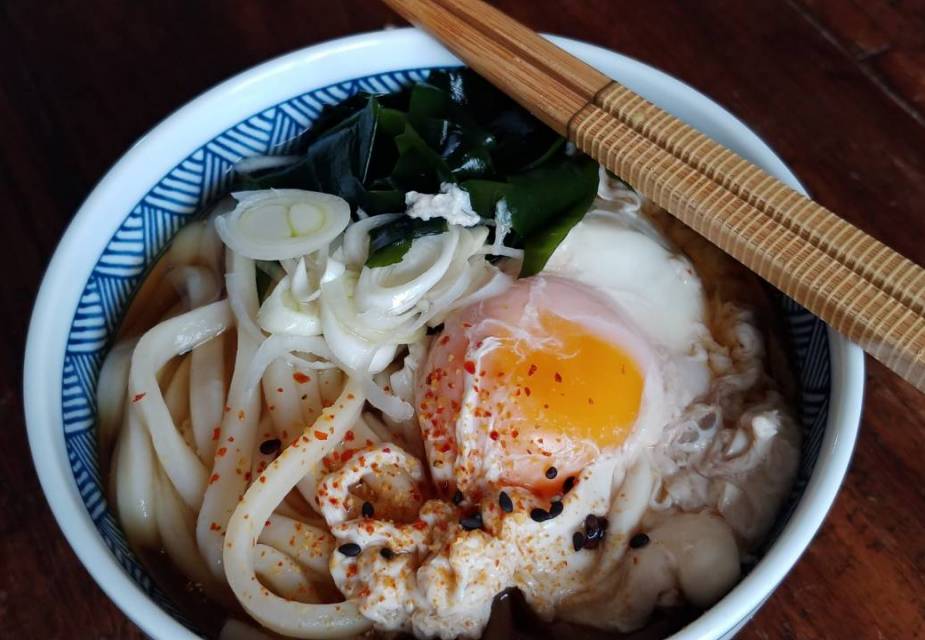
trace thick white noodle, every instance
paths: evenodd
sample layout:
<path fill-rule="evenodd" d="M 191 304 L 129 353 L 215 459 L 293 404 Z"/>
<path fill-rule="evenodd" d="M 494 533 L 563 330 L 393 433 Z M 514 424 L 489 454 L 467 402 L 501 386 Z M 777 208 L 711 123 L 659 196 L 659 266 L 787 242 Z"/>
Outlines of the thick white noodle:
<path fill-rule="evenodd" d="M 268 518 L 268 523 L 259 535 L 258 542 L 273 547 L 290 555 L 305 569 L 318 578 L 328 578 L 330 556 L 334 549 L 335 542 L 333 536 L 325 530 L 312 526 L 295 519 L 275 513 Z"/>
<path fill-rule="evenodd" d="M 359 385 L 350 379 L 343 391 L 333 406 L 325 409 L 323 415 L 272 463 L 263 476 L 252 484 L 235 510 L 228 524 L 224 548 L 225 571 L 230 585 L 245 610 L 259 623 L 275 632 L 291 637 L 320 639 L 352 637 L 369 629 L 371 624 L 351 601 L 335 604 L 306 604 L 280 598 L 258 583 L 254 556 L 257 540 L 274 509 L 309 470 L 320 464 L 321 459 L 332 451 L 359 416 L 365 400 Z M 317 439 L 314 435 L 315 430 L 327 433 L 326 439 Z"/>
<path fill-rule="evenodd" d="M 333 404 L 341 392 L 344 384 L 344 375 L 342 371 L 338 369 L 326 369 L 328 370 L 318 371 L 320 390 L 320 395 L 323 406 L 327 407 Z"/>
<path fill-rule="evenodd" d="M 319 603 L 321 599 L 318 593 L 299 564 L 289 555 L 271 546 L 258 543 L 255 548 L 255 572 L 260 582 L 265 585 L 275 594 L 287 600 L 305 603 Z"/>
<path fill-rule="evenodd" d="M 190 357 L 181 355 L 180 364 L 170 379 L 164 392 L 164 400 L 173 421 L 187 445 L 193 448 L 194 444 L 189 420 L 190 398 L 189 390 L 190 384 Z"/>
<path fill-rule="evenodd" d="M 195 519 L 193 514 L 178 496 L 172 484 L 161 469 L 157 475 L 157 524 L 163 546 L 174 565 L 188 578 L 211 598 L 221 604 L 228 606 L 233 603 L 233 596 L 223 581 L 217 581 L 207 568 L 197 548 L 195 536 Z"/>
<path fill-rule="evenodd" d="M 281 439 L 283 446 L 287 446 L 300 432 L 303 424 L 301 406 L 299 399 L 299 391 L 293 378 L 293 369 L 280 358 L 271 362 L 264 373 L 262 381 L 264 393 L 276 434 Z"/>
<path fill-rule="evenodd" d="M 239 272 L 231 272 L 226 275 L 226 289 L 228 296 L 228 300 L 235 317 L 239 335 L 243 332 L 247 334 L 250 340 L 260 342 L 265 336 L 256 320 L 257 310 L 250 311 L 249 297 L 253 297 L 256 304 L 257 298 L 255 281 L 256 273 L 253 266 L 253 261 L 250 261 L 253 278 L 249 279 L 246 274 Z M 237 260 L 250 260 L 243 257 L 238 257 Z M 238 255 L 229 250 L 229 254 Z M 253 296 L 249 295 L 253 288 Z"/>
<path fill-rule="evenodd" d="M 141 421 L 137 407 L 129 405 L 115 458 L 113 471 L 116 505 L 120 522 L 130 544 L 135 548 L 156 549 L 159 543 L 156 519 L 156 499 L 155 476 L 157 469 L 157 464 L 149 435 Z"/>
<path fill-rule="evenodd" d="M 105 468 L 115 442 L 124 420 L 125 403 L 132 352 L 138 340 L 131 339 L 118 342 L 108 353 L 101 368 L 96 390 L 97 394 L 98 437 L 101 456 L 101 467 Z"/>
<path fill-rule="evenodd" d="M 224 331 L 233 322 L 229 306 L 226 301 L 219 301 L 160 323 L 142 336 L 133 354 L 129 386 L 130 401 L 140 412 L 143 421 L 149 432 L 159 460 L 186 504 L 195 511 L 200 507 L 207 478 L 207 471 L 195 452 L 187 444 L 173 422 L 157 383 L 156 374 L 172 357 L 186 352 Z"/>
<path fill-rule="evenodd" d="M 302 416 L 302 424 L 312 424 L 321 414 L 324 404 L 322 399 L 321 390 L 322 370 L 316 370 L 314 371 L 300 371 L 308 379 L 297 384 L 297 390 Z M 340 371 L 337 369 L 330 369 L 327 371 Z"/>
<path fill-rule="evenodd" d="M 194 349 L 191 355 L 191 384 L 189 389 L 191 425 L 198 455 L 204 464 L 211 464 L 218 441 L 216 429 L 220 429 L 226 395 L 224 351 L 225 351 L 224 335 L 219 335 Z"/>
<path fill-rule="evenodd" d="M 261 340 L 247 329 L 246 325 L 254 322 L 258 307 L 255 266 L 253 261 L 229 250 L 225 253 L 229 272 L 227 280 L 229 288 L 234 284 L 238 307 L 236 314 L 237 345 L 233 372 L 219 442 L 197 520 L 197 538 L 199 549 L 211 571 L 220 579 L 222 575 L 222 546 L 226 524 L 248 483 L 253 453 L 257 445 L 256 438 L 261 409 L 259 387 L 247 392 L 247 375 Z"/>
<path fill-rule="evenodd" d="M 224 246 L 215 229 L 214 219 L 224 208 L 232 206 L 230 197 L 220 202 L 215 206 L 207 219 L 202 222 L 204 226 L 200 242 L 199 259 L 201 263 L 211 269 L 220 283 L 224 269 Z"/>
<path fill-rule="evenodd" d="M 211 269 L 204 266 L 187 266 L 178 266 L 167 273 L 167 279 L 173 284 L 181 299 L 187 309 L 199 307 L 218 299 L 220 292 L 219 282 Z"/>

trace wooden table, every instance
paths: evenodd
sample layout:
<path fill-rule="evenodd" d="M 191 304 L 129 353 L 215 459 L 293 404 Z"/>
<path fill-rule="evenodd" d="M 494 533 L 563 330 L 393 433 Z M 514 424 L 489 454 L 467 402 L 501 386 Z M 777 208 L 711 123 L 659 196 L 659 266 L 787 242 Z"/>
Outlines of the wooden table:
<path fill-rule="evenodd" d="M 0 636 L 12 638 L 138 638 L 143 636 L 99 591 L 66 544 L 40 492 L 27 447 L 21 401 L 21 361 L 28 317 L 43 270 L 68 220 L 96 181 L 134 140 L 180 105 L 216 82 L 277 54 L 334 37 L 401 23 L 375 1 L 245 0 L 219 2 L 68 0 L 41 2 L 10 0 L 0 5 L 0 219 L 0 310 Z M 590 41 L 628 54 L 663 69 L 702 90 L 748 123 L 784 158 L 819 201 L 921 264 L 925 261 L 925 4 L 920 0 L 731 0 L 563 1 L 508 0 L 496 4 L 534 28 Z M 851 471 L 825 526 L 798 566 L 740 637 L 751 640 L 785 638 L 925 638 L 925 397 L 870 361 L 864 422 Z"/>

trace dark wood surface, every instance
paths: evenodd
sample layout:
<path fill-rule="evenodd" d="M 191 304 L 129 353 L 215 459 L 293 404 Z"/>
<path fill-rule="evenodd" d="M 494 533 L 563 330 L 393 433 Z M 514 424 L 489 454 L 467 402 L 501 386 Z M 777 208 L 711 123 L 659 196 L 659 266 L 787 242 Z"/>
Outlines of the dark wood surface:
<path fill-rule="evenodd" d="M 141 633 L 103 596 L 69 549 L 41 494 L 27 448 L 21 401 L 21 360 L 28 318 L 42 272 L 67 222 L 96 181 L 134 140 L 166 115 L 209 86 L 273 55 L 338 36 L 401 23 L 375 1 L 245 0 L 220 2 L 80 0 L 5 0 L 0 8 L 0 310 L 0 638 L 141 638 Z M 925 262 L 925 8 L 923 0 L 729 0 L 565 1 L 508 0 L 496 4 L 534 28 L 590 41 L 628 54 L 663 69 L 707 93 L 747 122 L 788 162 L 819 201 L 919 263 Z M 748 640 L 838 638 L 925 638 L 925 398 L 877 364 L 870 361 L 862 431 L 847 481 L 820 534 L 788 578 L 740 637 Z"/>

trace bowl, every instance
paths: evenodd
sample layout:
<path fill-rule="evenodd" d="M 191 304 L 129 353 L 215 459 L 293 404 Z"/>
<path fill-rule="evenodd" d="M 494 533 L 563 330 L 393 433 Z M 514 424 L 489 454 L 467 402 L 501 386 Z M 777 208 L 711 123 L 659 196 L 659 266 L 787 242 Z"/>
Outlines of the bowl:
<path fill-rule="evenodd" d="M 191 101 L 144 136 L 111 168 L 83 204 L 64 235 L 45 274 L 31 320 L 25 359 L 24 398 L 31 451 L 44 493 L 68 541 L 94 579 L 123 612 L 152 638 L 188 639 L 197 637 L 172 602 L 159 590 L 132 553 L 105 499 L 96 454 L 94 389 L 101 362 L 121 316 L 148 266 L 198 207 L 229 184 L 231 166 L 243 156 L 286 151 L 288 141 L 310 125 L 324 105 L 340 101 L 358 90 L 389 91 L 423 77 L 429 69 L 461 64 L 435 40 L 411 28 L 352 36 L 305 48 L 247 70 Z M 729 638 L 742 627 L 768 597 L 806 549 L 831 506 L 847 468 L 859 426 L 864 376 L 862 351 L 782 295 L 779 302 L 795 350 L 800 386 L 800 416 L 805 434 L 800 472 L 791 502 L 783 510 L 764 556 L 729 594 L 673 637 L 678 640 Z M 762 140 L 723 108 L 685 84 L 638 61 L 586 43 L 552 36 L 554 42 L 716 139 L 796 189 L 805 192 L 793 174 Z"/>

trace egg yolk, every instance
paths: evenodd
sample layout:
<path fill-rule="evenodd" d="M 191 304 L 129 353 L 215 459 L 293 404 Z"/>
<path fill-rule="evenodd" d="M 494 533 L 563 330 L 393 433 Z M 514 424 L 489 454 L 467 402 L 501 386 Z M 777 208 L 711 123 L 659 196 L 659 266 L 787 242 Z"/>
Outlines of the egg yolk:
<path fill-rule="evenodd" d="M 531 436 L 533 430 L 551 435 L 562 435 L 572 440 L 591 441 L 601 448 L 619 446 L 628 437 L 639 413 L 644 383 L 644 378 L 635 360 L 620 346 L 588 332 L 583 326 L 555 315 L 545 314 L 541 319 L 543 331 L 551 340 L 540 342 L 519 337 L 500 337 L 501 344 L 482 359 L 482 367 L 488 376 L 498 378 L 509 392 L 508 401 L 511 412 L 519 416 L 521 425 L 532 425 L 524 435 Z"/>

